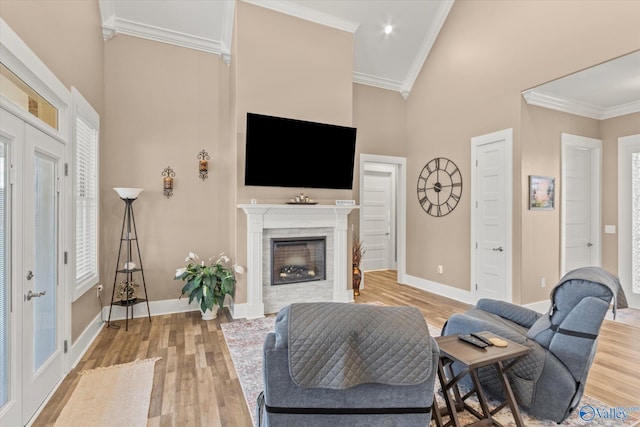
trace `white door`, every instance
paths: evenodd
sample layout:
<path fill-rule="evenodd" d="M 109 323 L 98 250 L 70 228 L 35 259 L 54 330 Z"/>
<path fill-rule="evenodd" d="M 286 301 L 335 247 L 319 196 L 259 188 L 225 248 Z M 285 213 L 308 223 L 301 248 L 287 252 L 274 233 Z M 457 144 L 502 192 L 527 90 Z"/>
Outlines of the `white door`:
<path fill-rule="evenodd" d="M 363 201 L 360 207 L 361 223 L 360 239 L 363 243 L 365 254 L 361 266 L 362 271 L 390 269 L 395 269 L 395 199 L 394 195 L 395 185 L 395 168 L 390 165 L 366 163 L 364 172 Z"/>
<path fill-rule="evenodd" d="M 0 412 L 2 422 L 11 421 L 11 425 L 23 425 L 27 423 L 64 374 L 62 327 L 62 286 L 61 282 L 59 177 L 62 169 L 63 144 L 5 111 L 0 109 L 0 129 L 4 142 L 16 153 L 12 167 L 15 173 L 10 174 L 13 213 L 9 227 L 13 236 L 11 250 L 4 254 L 4 262 L 8 261 L 12 272 L 9 291 L 11 298 L 10 324 L 8 329 L 9 341 L 13 344 L 7 353 L 9 360 L 9 385 L 7 397 L 7 413 Z M 14 424 L 17 415 L 21 420 Z"/>
<path fill-rule="evenodd" d="M 490 134 L 472 138 L 472 237 L 472 290 L 475 294 L 475 300 L 483 298 L 511 301 L 511 210 L 512 130 L 508 129 Z"/>
<path fill-rule="evenodd" d="M 562 194 L 562 249 L 561 260 L 562 274 L 577 268 L 587 266 L 600 266 L 601 262 L 600 227 L 600 157 L 602 141 L 596 139 L 566 134 L 562 134 L 561 138 L 562 148 L 562 178 L 561 182 Z"/>
<path fill-rule="evenodd" d="M 618 273 L 630 308 L 640 309 L 640 134 L 618 138 L 618 222 L 619 228 L 618 233 Z"/>

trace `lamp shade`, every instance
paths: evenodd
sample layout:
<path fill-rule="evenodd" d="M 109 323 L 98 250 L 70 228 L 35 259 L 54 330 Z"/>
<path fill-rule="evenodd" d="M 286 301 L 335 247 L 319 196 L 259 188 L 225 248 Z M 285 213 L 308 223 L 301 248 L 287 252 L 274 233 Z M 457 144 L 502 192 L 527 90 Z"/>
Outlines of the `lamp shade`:
<path fill-rule="evenodd" d="M 140 193 L 144 189 L 140 188 L 114 188 L 114 189 L 122 199 L 136 199 Z"/>

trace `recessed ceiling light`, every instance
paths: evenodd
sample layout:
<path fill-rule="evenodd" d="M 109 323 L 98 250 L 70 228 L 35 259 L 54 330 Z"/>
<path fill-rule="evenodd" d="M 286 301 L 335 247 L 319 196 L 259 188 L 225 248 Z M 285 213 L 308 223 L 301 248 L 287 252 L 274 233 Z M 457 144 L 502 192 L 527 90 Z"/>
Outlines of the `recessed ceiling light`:
<path fill-rule="evenodd" d="M 386 25 L 384 29 L 385 34 L 390 34 L 393 30 L 393 26 L 391 25 Z"/>

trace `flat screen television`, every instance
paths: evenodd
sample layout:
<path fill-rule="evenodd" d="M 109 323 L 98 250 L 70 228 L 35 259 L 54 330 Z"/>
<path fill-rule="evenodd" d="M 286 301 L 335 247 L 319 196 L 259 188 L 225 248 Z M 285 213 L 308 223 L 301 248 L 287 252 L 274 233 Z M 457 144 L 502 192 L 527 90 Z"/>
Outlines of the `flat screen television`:
<path fill-rule="evenodd" d="M 250 186 L 295 187 L 309 188 L 352 189 L 356 138 L 356 128 L 277 117 L 252 113 L 247 113 L 245 185 Z"/>

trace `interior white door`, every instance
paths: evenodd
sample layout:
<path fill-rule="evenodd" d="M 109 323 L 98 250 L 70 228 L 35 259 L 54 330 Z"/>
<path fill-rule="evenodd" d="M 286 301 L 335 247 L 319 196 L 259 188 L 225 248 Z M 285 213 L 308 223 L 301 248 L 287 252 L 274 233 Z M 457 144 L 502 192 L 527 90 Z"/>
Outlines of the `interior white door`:
<path fill-rule="evenodd" d="M 619 230 L 618 237 L 618 273 L 630 308 L 640 309 L 640 134 L 618 138 L 618 220 Z"/>
<path fill-rule="evenodd" d="M 62 307 L 60 242 L 60 172 L 63 167 L 64 145 L 32 126 L 25 124 L 24 189 L 23 200 L 24 206 L 23 225 L 24 229 L 22 283 L 23 305 L 22 325 L 23 393 L 23 421 L 27 422 L 64 374 L 62 327 Z"/>
<path fill-rule="evenodd" d="M 475 161 L 475 168 L 472 181 L 472 202 L 474 202 L 473 226 L 475 238 L 474 257 L 472 284 L 475 288 L 475 299 L 488 298 L 511 301 L 510 271 L 511 249 L 511 212 L 510 207 L 511 181 L 511 147 L 512 131 L 508 129 L 472 139 L 472 155 Z"/>
<path fill-rule="evenodd" d="M 361 269 L 365 271 L 374 270 L 391 269 L 395 268 L 395 208 L 394 204 L 395 170 L 391 165 L 378 165 L 366 164 L 364 174 L 363 201 L 360 207 L 362 217 L 360 237 L 365 251 L 365 255 L 361 264 Z"/>
<path fill-rule="evenodd" d="M 601 141 L 596 139 L 566 134 L 562 134 L 563 160 L 562 183 L 563 251 L 562 274 L 577 268 L 587 266 L 600 266 L 600 200 L 600 182 L 599 173 Z"/>

